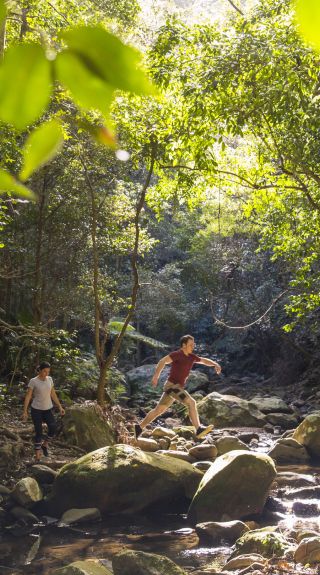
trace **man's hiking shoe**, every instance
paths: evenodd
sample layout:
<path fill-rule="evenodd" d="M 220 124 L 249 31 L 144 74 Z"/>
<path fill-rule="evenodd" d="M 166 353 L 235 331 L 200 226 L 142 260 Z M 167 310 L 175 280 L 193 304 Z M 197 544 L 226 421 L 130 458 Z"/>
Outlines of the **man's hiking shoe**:
<path fill-rule="evenodd" d="M 134 427 L 134 431 L 135 439 L 137 440 L 138 438 L 141 434 L 143 430 L 142 429 L 140 425 L 139 424 L 135 424 Z"/>
<path fill-rule="evenodd" d="M 48 457 L 49 455 L 48 449 L 47 446 L 46 446 L 42 444 L 41 447 L 42 450 L 45 457 Z"/>
<path fill-rule="evenodd" d="M 212 431 L 214 426 L 213 425 L 203 426 L 205 425 L 200 425 L 196 432 L 196 438 L 199 439 L 203 438 L 204 437 Z"/>

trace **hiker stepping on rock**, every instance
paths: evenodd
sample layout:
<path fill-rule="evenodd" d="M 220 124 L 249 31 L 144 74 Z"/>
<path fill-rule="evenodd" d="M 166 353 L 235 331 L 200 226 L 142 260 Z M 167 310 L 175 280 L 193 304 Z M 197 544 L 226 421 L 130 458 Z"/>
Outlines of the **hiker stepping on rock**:
<path fill-rule="evenodd" d="M 206 435 L 213 429 L 213 425 L 205 426 L 200 424 L 196 402 L 184 388 L 186 380 L 194 363 L 205 365 L 214 368 L 217 374 L 221 374 L 221 366 L 216 362 L 210 359 L 200 357 L 193 353 L 195 342 L 193 336 L 189 335 L 185 335 L 180 340 L 181 348 L 162 358 L 157 365 L 152 381 L 153 388 L 157 386 L 159 377 L 165 365 L 171 364 L 170 372 L 167 380 L 164 386 L 164 391 L 156 407 L 150 411 L 142 421 L 134 426 L 135 438 L 139 437 L 145 427 L 169 408 L 174 401 L 178 401 L 188 408 L 190 420 L 195 428 L 197 438 L 202 438 Z"/>

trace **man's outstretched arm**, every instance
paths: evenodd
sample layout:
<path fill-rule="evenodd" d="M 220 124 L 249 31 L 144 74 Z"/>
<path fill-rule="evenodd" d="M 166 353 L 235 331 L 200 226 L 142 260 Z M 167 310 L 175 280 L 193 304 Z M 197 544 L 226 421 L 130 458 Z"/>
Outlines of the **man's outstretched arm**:
<path fill-rule="evenodd" d="M 163 357 L 158 363 L 156 367 L 156 369 L 152 379 L 152 386 L 155 387 L 157 386 L 158 380 L 159 377 L 161 373 L 165 366 L 166 365 L 172 363 L 173 360 L 172 359 L 169 354 L 168 356 Z"/>
<path fill-rule="evenodd" d="M 206 358 L 202 358 L 201 356 L 200 361 L 195 362 L 195 363 L 199 363 L 210 367 L 214 367 L 215 370 L 217 374 L 220 374 L 221 372 L 221 368 L 220 364 L 219 364 L 213 360 Z"/>

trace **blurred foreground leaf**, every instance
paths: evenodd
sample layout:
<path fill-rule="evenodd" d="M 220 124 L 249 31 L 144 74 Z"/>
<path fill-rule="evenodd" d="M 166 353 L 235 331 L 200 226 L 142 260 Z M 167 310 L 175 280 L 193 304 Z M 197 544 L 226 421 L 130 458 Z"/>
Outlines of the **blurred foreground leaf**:
<path fill-rule="evenodd" d="M 34 200 L 36 197 L 34 193 L 22 184 L 16 180 L 13 176 L 4 170 L 0 169 L 0 194 L 7 192 L 12 193 L 15 195 L 29 199 Z"/>
<path fill-rule="evenodd" d="M 59 122 L 55 120 L 51 120 L 43 124 L 29 135 L 23 150 L 23 165 L 20 176 L 23 181 L 27 179 L 35 170 L 49 161 L 59 152 L 63 144 L 64 136 L 62 128 Z"/>

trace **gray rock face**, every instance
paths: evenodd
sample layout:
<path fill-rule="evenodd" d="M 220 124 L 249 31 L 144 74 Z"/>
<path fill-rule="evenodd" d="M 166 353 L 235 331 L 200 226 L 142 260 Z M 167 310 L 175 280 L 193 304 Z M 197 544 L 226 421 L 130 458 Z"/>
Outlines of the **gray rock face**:
<path fill-rule="evenodd" d="M 53 487 L 52 497 L 47 503 L 49 515 L 57 516 L 66 510 L 74 507 L 79 509 L 84 503 L 88 507 L 95 507 L 105 514 L 126 514 L 135 513 L 156 505 L 162 509 L 181 510 L 193 496 L 202 477 L 202 473 L 194 468 L 187 462 L 155 453 L 145 453 L 138 448 L 127 445 L 117 445 L 99 449 L 84 456 L 76 461 L 66 465 L 60 470 Z"/>
<path fill-rule="evenodd" d="M 92 451 L 104 446 L 113 445 L 115 442 L 115 435 L 109 423 L 102 413 L 100 408 L 94 402 L 80 405 L 76 404 L 67 409 L 66 413 L 63 419 L 63 431 L 66 441 L 87 451 Z"/>
<path fill-rule="evenodd" d="M 236 396 L 228 395 L 222 395 L 216 392 L 212 392 L 198 403 L 198 409 L 201 418 L 208 423 L 213 423 L 218 428 L 231 426 L 242 427 L 263 427 L 266 422 L 265 415 L 260 411 L 251 403 Z"/>
<path fill-rule="evenodd" d="M 37 502 L 42 500 L 43 496 L 41 489 L 37 482 L 33 477 L 27 477 L 20 480 L 16 485 L 11 493 L 11 497 L 20 505 L 27 508 L 31 507 Z"/>
<path fill-rule="evenodd" d="M 244 451 L 232 451 L 222 456 L 217 458 L 205 474 L 191 503 L 189 510 L 188 517 L 194 524 L 209 521 L 225 521 L 243 518 L 251 514 L 261 513 L 263 509 L 271 484 L 276 475 L 276 470 L 272 459 L 266 455 Z"/>
<path fill-rule="evenodd" d="M 305 446 L 312 457 L 320 457 L 320 412 L 318 411 L 307 416 L 301 423 L 294 432 L 292 437 L 301 444 Z"/>
<path fill-rule="evenodd" d="M 295 428 L 298 424 L 298 420 L 296 416 L 294 414 L 280 413 L 270 413 L 266 415 L 266 417 L 267 421 L 274 426 L 279 426 L 284 429 L 291 429 Z"/>
<path fill-rule="evenodd" d="M 31 466 L 30 472 L 35 479 L 41 484 L 41 483 L 48 484 L 52 484 L 56 478 L 57 472 L 49 467 L 44 465 L 38 464 Z"/>
<path fill-rule="evenodd" d="M 112 560 L 112 564 L 114 572 L 114 575 L 186 575 L 186 572 L 167 557 L 151 553 L 147 553 L 139 551 L 133 551 L 124 551 L 114 556 Z"/>
<path fill-rule="evenodd" d="M 268 455 L 278 463 L 306 463 L 310 461 L 310 457 L 305 447 L 292 438 L 282 438 L 277 441 L 274 446 L 269 452 Z"/>

